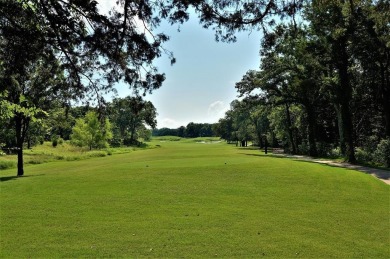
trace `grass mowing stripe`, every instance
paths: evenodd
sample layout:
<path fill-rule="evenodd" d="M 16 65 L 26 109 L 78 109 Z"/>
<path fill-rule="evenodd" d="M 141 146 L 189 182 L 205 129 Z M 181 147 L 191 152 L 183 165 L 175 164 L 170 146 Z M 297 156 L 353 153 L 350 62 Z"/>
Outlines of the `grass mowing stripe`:
<path fill-rule="evenodd" d="M 56 162 L 26 167 L 26 177 L 1 182 L 1 233 L 1 257 L 206 257 L 334 257 L 343 258 L 350 257 L 385 258 L 389 257 L 389 187 L 371 176 L 346 169 L 259 155 L 259 151 L 236 148 L 222 143 L 209 145 L 186 141 L 162 142 L 159 148 L 80 161 L 66 162 Z M 14 170 L 0 171 L 1 176 L 13 176 Z"/>

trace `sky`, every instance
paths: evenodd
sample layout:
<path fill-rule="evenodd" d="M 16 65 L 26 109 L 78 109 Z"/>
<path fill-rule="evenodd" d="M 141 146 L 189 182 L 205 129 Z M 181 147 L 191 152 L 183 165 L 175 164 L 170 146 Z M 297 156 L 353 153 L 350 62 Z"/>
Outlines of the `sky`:
<path fill-rule="evenodd" d="M 186 126 L 189 122 L 202 123 L 214 123 L 224 116 L 225 112 L 229 109 L 230 102 L 237 98 L 237 93 L 234 86 L 236 82 L 240 81 L 244 74 L 251 69 L 258 69 L 260 62 L 259 52 L 260 48 L 260 32 L 256 31 L 237 34 L 237 43 L 230 43 L 216 42 L 214 32 L 210 29 L 204 29 L 199 23 L 197 18 L 194 14 L 189 21 L 180 26 L 180 33 L 176 24 L 172 26 L 167 23 L 162 23 L 160 27 L 154 31 L 157 33 L 162 32 L 169 36 L 170 40 L 164 44 L 165 48 L 173 52 L 177 62 L 172 66 L 167 56 L 163 56 L 154 62 L 160 72 L 165 73 L 166 79 L 160 89 L 153 91 L 152 95 L 147 95 L 145 99 L 151 101 L 156 108 L 158 113 L 157 119 L 158 123 L 157 127 L 177 128 L 181 126 Z M 132 92 L 127 86 L 119 84 L 117 88 L 120 97 L 128 96 Z M 102 10 L 108 10 L 111 0 L 99 0 Z"/>

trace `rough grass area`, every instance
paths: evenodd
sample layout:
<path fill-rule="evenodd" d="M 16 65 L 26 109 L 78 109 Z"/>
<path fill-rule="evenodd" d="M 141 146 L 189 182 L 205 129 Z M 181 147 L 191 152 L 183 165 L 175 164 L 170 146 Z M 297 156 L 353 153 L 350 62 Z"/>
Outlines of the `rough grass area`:
<path fill-rule="evenodd" d="M 161 142 L 157 139 L 152 145 L 159 144 L 159 148 L 78 161 L 62 161 L 26 167 L 26 177 L 14 178 L 14 170 L 1 171 L 0 257 L 20 258 L 77 257 L 127 257 L 132 258 L 153 257 L 212 258 L 216 257 L 235 258 L 263 257 L 292 258 L 389 258 L 389 233 L 389 186 L 371 176 L 356 171 L 282 158 L 270 157 L 256 151 L 220 143 L 205 145 L 194 142 L 178 141 Z"/>
<path fill-rule="evenodd" d="M 122 154 L 131 152 L 137 150 L 148 148 L 152 148 L 152 146 L 146 146 L 141 148 L 135 147 L 128 147 L 112 148 L 97 150 L 90 150 L 86 148 L 77 147 L 65 142 L 63 144 L 59 144 L 55 147 L 52 146 L 51 142 L 45 142 L 44 144 L 36 146 L 30 149 L 24 149 L 24 161 L 25 165 L 32 164 L 40 164 L 54 161 L 63 160 L 67 161 L 82 160 L 95 157 L 103 157 L 108 155 L 117 154 Z M 5 155 L 0 157 L 0 170 L 3 170 L 11 168 L 15 168 L 17 164 L 17 155 Z"/>

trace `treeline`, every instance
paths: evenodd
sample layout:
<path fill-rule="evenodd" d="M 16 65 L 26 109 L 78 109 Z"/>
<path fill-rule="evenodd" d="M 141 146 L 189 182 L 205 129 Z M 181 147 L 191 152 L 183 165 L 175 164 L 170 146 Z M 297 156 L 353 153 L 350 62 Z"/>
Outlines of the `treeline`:
<path fill-rule="evenodd" d="M 146 128 L 146 125 L 153 129 L 157 124 L 156 117 L 157 113 L 155 108 L 151 102 L 143 100 L 141 97 L 127 97 L 125 98 L 115 98 L 110 102 L 98 107 L 92 107 L 88 105 L 73 107 L 66 103 L 54 102 L 51 104 L 51 108 L 43 113 L 38 114 L 34 120 L 28 121 L 23 125 L 25 140 L 25 147 L 30 148 L 45 141 L 52 141 L 54 147 L 63 140 L 70 140 L 71 143 L 78 146 L 84 146 L 90 148 L 102 148 L 110 146 L 114 147 L 134 145 L 140 145 L 139 139 L 148 141 L 151 137 L 151 129 Z M 11 119 L 0 119 L 1 126 L 0 131 L 0 144 L 4 151 L 13 152 L 17 146 L 17 141 L 15 129 L 15 121 Z"/>
<path fill-rule="evenodd" d="M 216 124 L 200 123 L 196 123 L 190 122 L 186 127 L 184 126 L 175 129 L 165 128 L 157 129 L 153 129 L 152 134 L 154 136 L 171 136 L 186 137 L 190 138 L 203 137 L 208 137 L 217 136 L 216 133 L 215 128 Z"/>
<path fill-rule="evenodd" d="M 325 156 L 340 155 L 350 162 L 367 162 L 390 166 L 390 16 L 388 12 L 390 3 L 381 1 L 355 3 L 359 6 L 351 6 L 351 1 L 334 1 L 326 5 L 314 4 L 308 5 L 302 15 L 303 23 L 289 23 L 277 25 L 273 31 L 265 35 L 261 44 L 261 63 L 259 71 L 248 71 L 235 86 L 243 99 L 234 101 L 224 118 L 220 120 L 218 133 L 224 138 L 230 140 L 253 140 L 261 146 L 266 140 L 273 145 L 284 148 L 285 152 L 315 156 Z"/>

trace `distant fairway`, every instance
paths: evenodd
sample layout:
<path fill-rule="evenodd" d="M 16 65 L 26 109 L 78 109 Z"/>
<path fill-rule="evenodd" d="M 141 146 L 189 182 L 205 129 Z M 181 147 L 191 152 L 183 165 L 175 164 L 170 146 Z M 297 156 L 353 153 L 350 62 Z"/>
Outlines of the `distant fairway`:
<path fill-rule="evenodd" d="M 134 258 L 151 257 L 213 258 L 218 257 L 232 258 L 263 257 L 292 258 L 388 258 L 390 254 L 390 187 L 372 176 L 346 169 L 267 156 L 257 150 L 236 147 L 225 143 L 197 143 L 191 140 L 167 141 L 154 140 L 150 145 L 161 145 L 156 148 L 79 161 L 63 161 L 25 166 L 26 177 L 14 178 L 17 169 L 1 171 L 1 208 L 0 257 L 20 258 L 51 257 L 130 257 Z"/>

